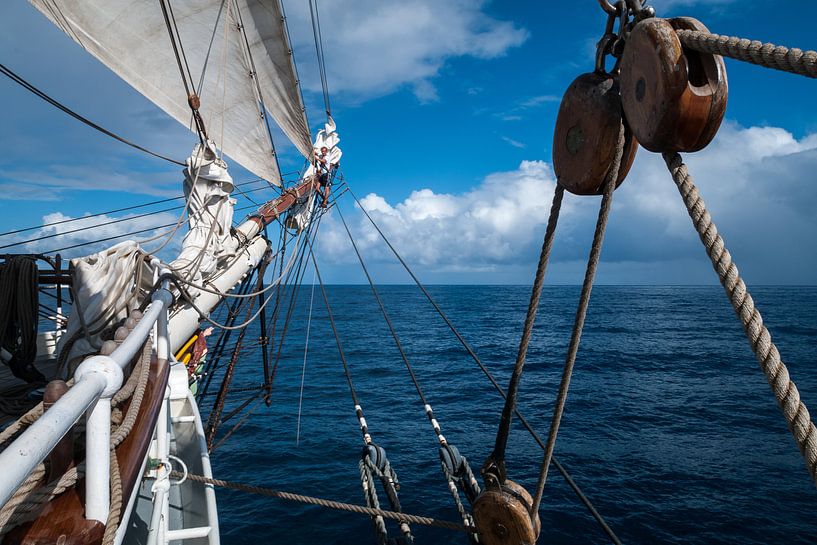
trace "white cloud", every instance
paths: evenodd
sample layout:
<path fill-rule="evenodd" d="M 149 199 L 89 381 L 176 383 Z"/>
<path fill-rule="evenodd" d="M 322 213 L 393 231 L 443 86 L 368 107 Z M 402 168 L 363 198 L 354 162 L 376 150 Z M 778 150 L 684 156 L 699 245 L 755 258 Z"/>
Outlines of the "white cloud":
<path fill-rule="evenodd" d="M 483 0 L 458 0 L 443 2 L 431 0 L 345 0 L 320 4 L 320 18 L 330 91 L 362 99 L 388 94 L 403 85 L 409 85 L 421 101 L 436 100 L 433 80 L 449 58 L 464 56 L 487 59 L 503 56 L 510 48 L 521 45 L 528 37 L 528 32 L 511 22 L 498 20 L 483 13 Z M 307 88 L 313 91 L 320 91 L 317 72 L 308 3 L 290 1 L 285 5 L 301 76 Z"/>
<path fill-rule="evenodd" d="M 771 127 L 744 128 L 726 122 L 715 141 L 701 153 L 685 155 L 685 159 L 733 256 L 754 282 L 817 283 L 817 247 L 812 243 L 817 233 L 817 194 L 814 190 L 814 173 L 817 169 L 817 134 L 798 140 L 783 129 Z M 476 187 L 459 194 L 436 193 L 428 188 L 414 191 L 401 203 L 388 203 L 381 195 L 369 194 L 361 201 L 408 262 L 422 267 L 428 273 L 460 271 L 501 273 L 511 270 L 530 270 L 515 281 L 528 281 L 536 261 L 556 181 L 550 165 L 542 161 L 523 161 L 516 170 L 491 174 Z M 661 156 L 641 150 L 627 180 L 616 193 L 603 256 L 608 272 L 602 267 L 601 277 L 613 282 L 661 282 L 664 274 L 674 283 L 712 281 L 711 271 L 700 277 L 708 266 L 704 252 Z M 552 260 L 573 276 L 562 281 L 580 281 L 597 214 L 599 198 L 567 195 L 564 201 Z M 384 263 L 393 259 L 363 215 L 353 217 L 352 228 L 367 256 Z M 338 232 L 338 224 L 331 216 L 322 227 L 321 249 L 336 262 L 351 263 L 345 232 Z M 689 263 L 701 263 L 699 269 L 689 269 Z M 616 277 L 615 270 L 629 277 Z M 484 275 L 482 281 L 490 281 L 491 275 Z"/>

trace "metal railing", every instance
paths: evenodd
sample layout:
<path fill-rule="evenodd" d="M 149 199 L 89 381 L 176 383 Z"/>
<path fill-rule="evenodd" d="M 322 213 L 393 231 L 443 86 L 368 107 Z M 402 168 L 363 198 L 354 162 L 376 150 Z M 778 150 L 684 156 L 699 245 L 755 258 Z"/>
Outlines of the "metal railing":
<path fill-rule="evenodd" d="M 0 506 L 4 505 L 39 464 L 45 459 L 58 443 L 84 414 L 86 418 L 86 480 L 85 489 L 86 504 L 85 515 L 87 519 L 106 523 L 110 504 L 110 434 L 111 398 L 122 387 L 125 368 L 139 352 L 153 332 L 158 359 L 167 359 L 170 351 L 168 336 L 168 308 L 173 302 L 167 279 L 152 296 L 151 303 L 142 317 L 121 344 L 109 355 L 96 355 L 85 359 L 75 372 L 73 386 L 18 437 L 0 453 Z M 169 271 L 159 269 L 159 260 L 153 260 L 155 268 L 161 276 Z"/>

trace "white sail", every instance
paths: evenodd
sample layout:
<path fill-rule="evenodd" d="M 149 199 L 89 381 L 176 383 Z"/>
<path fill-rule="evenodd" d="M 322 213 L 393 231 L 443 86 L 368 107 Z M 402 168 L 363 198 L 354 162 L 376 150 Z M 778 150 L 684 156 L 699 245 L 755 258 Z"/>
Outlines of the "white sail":
<path fill-rule="evenodd" d="M 311 155 L 311 142 L 279 0 L 173 0 L 168 2 L 195 88 L 201 99 L 200 111 L 211 139 L 215 140 L 226 154 L 260 177 L 280 186 L 280 177 L 261 103 L 305 158 Z M 162 109 L 183 124 L 195 130 L 176 58 L 160 3 L 155 0 L 28 0 L 40 11 L 80 45 Z"/>

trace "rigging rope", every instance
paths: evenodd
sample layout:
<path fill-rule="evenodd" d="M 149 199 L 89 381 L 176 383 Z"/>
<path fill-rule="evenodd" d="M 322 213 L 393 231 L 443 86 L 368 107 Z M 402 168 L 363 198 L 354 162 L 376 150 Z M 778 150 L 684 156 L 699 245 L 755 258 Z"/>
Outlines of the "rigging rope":
<path fill-rule="evenodd" d="M 693 30 L 677 30 L 676 34 L 684 46 L 697 51 L 712 54 L 720 55 L 769 68 L 788 72 L 813 78 L 817 78 L 817 51 L 809 50 L 805 51 L 795 48 L 791 49 L 773 44 Z"/>
<path fill-rule="evenodd" d="M 274 159 L 276 169 L 279 174 L 279 184 L 283 181 L 280 177 L 280 166 L 276 152 L 272 130 L 269 122 L 269 118 L 265 104 L 252 53 L 239 7 L 238 2 L 233 0 L 233 7 L 238 17 L 239 25 L 239 29 L 242 35 L 244 46 L 243 50 L 251 69 L 250 75 L 253 85 L 253 89 L 255 92 L 259 110 L 259 115 L 264 121 L 270 145 L 272 158 Z"/>
<path fill-rule="evenodd" d="M 480 493 L 480 488 L 470 469 L 467 459 L 461 455 L 455 447 L 449 444 L 442 434 L 441 429 L 432 409 L 425 396 L 391 320 L 351 233 L 339 206 L 337 211 L 362 268 L 369 283 L 371 289 L 401 357 L 424 407 L 424 411 L 435 433 L 440 446 L 440 455 L 443 472 L 448 484 L 457 509 L 465 524 L 474 524 L 471 516 L 466 510 L 459 495 L 458 486 L 463 490 L 469 502 L 473 502 Z"/>
<path fill-rule="evenodd" d="M 210 478 L 200 475 L 188 474 L 187 478 L 192 481 L 228 489 L 237 490 L 277 498 L 288 501 L 298 502 L 370 516 L 378 516 L 406 523 L 416 524 L 463 532 L 475 533 L 477 529 L 453 522 L 399 512 L 381 510 L 357 505 L 270 489 L 256 486 Z M 184 476 L 182 472 L 172 471 L 170 477 L 179 478 Z"/>
<path fill-rule="evenodd" d="M 379 477 L 392 507 L 395 511 L 401 511 L 397 490 L 398 484 L 397 476 L 389 463 L 384 449 L 375 444 L 369 432 L 367 423 L 357 396 L 349 367 L 340 339 L 326 291 L 313 250 L 310 243 L 309 252 L 319 284 L 332 331 L 334 336 L 349 388 L 362 437 L 366 446 L 363 451 L 359 466 L 362 487 L 367 503 L 371 508 L 379 510 L 379 502 L 374 481 L 375 474 Z M 378 536 L 379 543 L 384 544 L 388 542 L 388 532 L 382 517 L 378 515 L 373 515 L 372 521 Z M 404 536 L 409 542 L 413 542 L 411 531 L 407 524 L 401 524 L 401 530 Z M 372 464 L 372 456 L 379 462 Z"/>
<path fill-rule="evenodd" d="M 301 377 L 299 399 L 296 430 L 296 445 L 299 444 L 301 418 L 305 376 L 308 355 L 309 339 L 311 327 L 315 287 L 315 275 L 313 269 L 313 277 L 311 291 L 305 342 L 303 364 Z"/>
<path fill-rule="evenodd" d="M 594 281 L 601 253 L 606 228 L 612 204 L 613 194 L 615 190 L 625 145 L 625 127 L 623 121 L 621 124 L 616 152 L 605 182 L 601 204 L 585 275 L 578 307 L 571 335 L 570 342 L 555 406 L 536 490 L 531 508 L 531 513 L 537 513 L 545 485 L 567 396 L 571 378 L 580 342 Z"/>
<path fill-rule="evenodd" d="M 150 150 L 125 139 L 93 122 L 87 118 L 70 109 L 32 85 L 3 64 L 0 64 L 0 72 L 16 83 L 45 101 L 72 117 L 90 127 L 120 142 L 140 151 L 152 156 L 180 166 L 185 166 L 185 163 L 173 159 Z"/>
<path fill-rule="evenodd" d="M 331 115 L 331 110 L 329 98 L 328 82 L 326 74 L 321 30 L 317 2 L 317 0 L 309 0 L 309 6 L 317 59 L 322 88 L 325 107 L 327 115 Z"/>
<path fill-rule="evenodd" d="M 27 227 L 0 233 L 0 237 L 4 237 L 10 235 L 44 228 L 53 226 L 85 220 L 93 218 L 155 205 L 185 199 L 185 195 L 157 200 L 145 203 L 92 214 L 45 223 L 41 225 Z M 236 184 L 236 187 L 265 181 L 262 178 Z M 265 187 L 257 188 L 246 191 L 249 193 L 267 189 L 266 185 Z M 97 227 L 105 224 L 99 224 L 87 227 L 82 229 L 89 229 Z M 179 207 L 173 208 L 178 209 Z"/>
<path fill-rule="evenodd" d="M 803 456 L 812 479 L 817 483 L 817 431 L 807 408 L 801 401 L 798 389 L 790 377 L 788 370 L 781 357 L 744 282 L 711 217 L 699 192 L 680 155 L 676 153 L 665 153 L 664 158 L 695 227 L 734 309 L 741 322 L 752 349 L 783 413 L 789 428 Z"/>
<path fill-rule="evenodd" d="M 418 287 L 464 348 L 501 396 L 506 399 L 507 395 L 488 369 L 478 356 L 475 351 L 436 302 L 431 295 L 386 236 L 350 188 L 349 191 L 356 203 Z M 615 545 L 621 545 L 621 542 L 595 507 L 575 482 L 567 470 L 554 455 L 552 458 L 552 462 L 574 492 L 603 530 Z M 545 450 L 545 443 L 517 408 L 515 407 L 514 412 L 520 422 L 541 448 Z"/>
<path fill-rule="evenodd" d="M 491 472 L 495 470 L 499 479 L 504 481 L 506 474 L 504 459 L 508 439 L 510 432 L 511 420 L 516 407 L 517 392 L 522 373 L 540 299 L 546 270 L 552 248 L 554 237 L 564 193 L 564 188 L 560 185 L 556 185 L 542 248 L 540 255 L 522 335 L 515 365 L 507 392 L 506 402 L 504 406 L 498 430 L 494 449 L 483 467 L 483 472 Z"/>

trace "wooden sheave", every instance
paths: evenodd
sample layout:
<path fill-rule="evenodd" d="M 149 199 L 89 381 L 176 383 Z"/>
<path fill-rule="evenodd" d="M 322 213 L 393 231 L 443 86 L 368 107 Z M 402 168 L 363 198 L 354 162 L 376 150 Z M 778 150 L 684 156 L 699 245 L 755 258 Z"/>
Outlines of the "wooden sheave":
<path fill-rule="evenodd" d="M 629 35 L 621 61 L 620 75 L 621 99 L 626 118 L 640 144 L 646 149 L 656 152 L 693 152 L 704 148 L 717 132 L 725 112 L 728 94 L 728 86 L 725 66 L 721 56 L 701 53 L 683 48 L 675 30 L 693 30 L 709 32 L 701 22 L 687 16 L 670 19 L 647 19 L 637 24 Z"/>
<path fill-rule="evenodd" d="M 2 545 L 44 545 L 57 543 L 61 545 L 96 545 L 102 542 L 105 525 L 97 521 L 86 520 L 84 512 L 85 479 L 78 481 L 76 485 L 59 496 L 46 505 L 36 520 L 19 526 L 5 535 Z M 163 401 L 169 375 L 169 367 L 166 360 L 157 360 L 154 355 L 151 362 L 147 387 L 132 430 L 115 451 L 119 465 L 122 485 L 123 513 L 134 488 L 140 481 L 142 464 L 148 451 Z M 122 406 L 123 413 L 127 410 L 132 398 Z M 128 521 L 119 521 L 124 525 Z"/>

